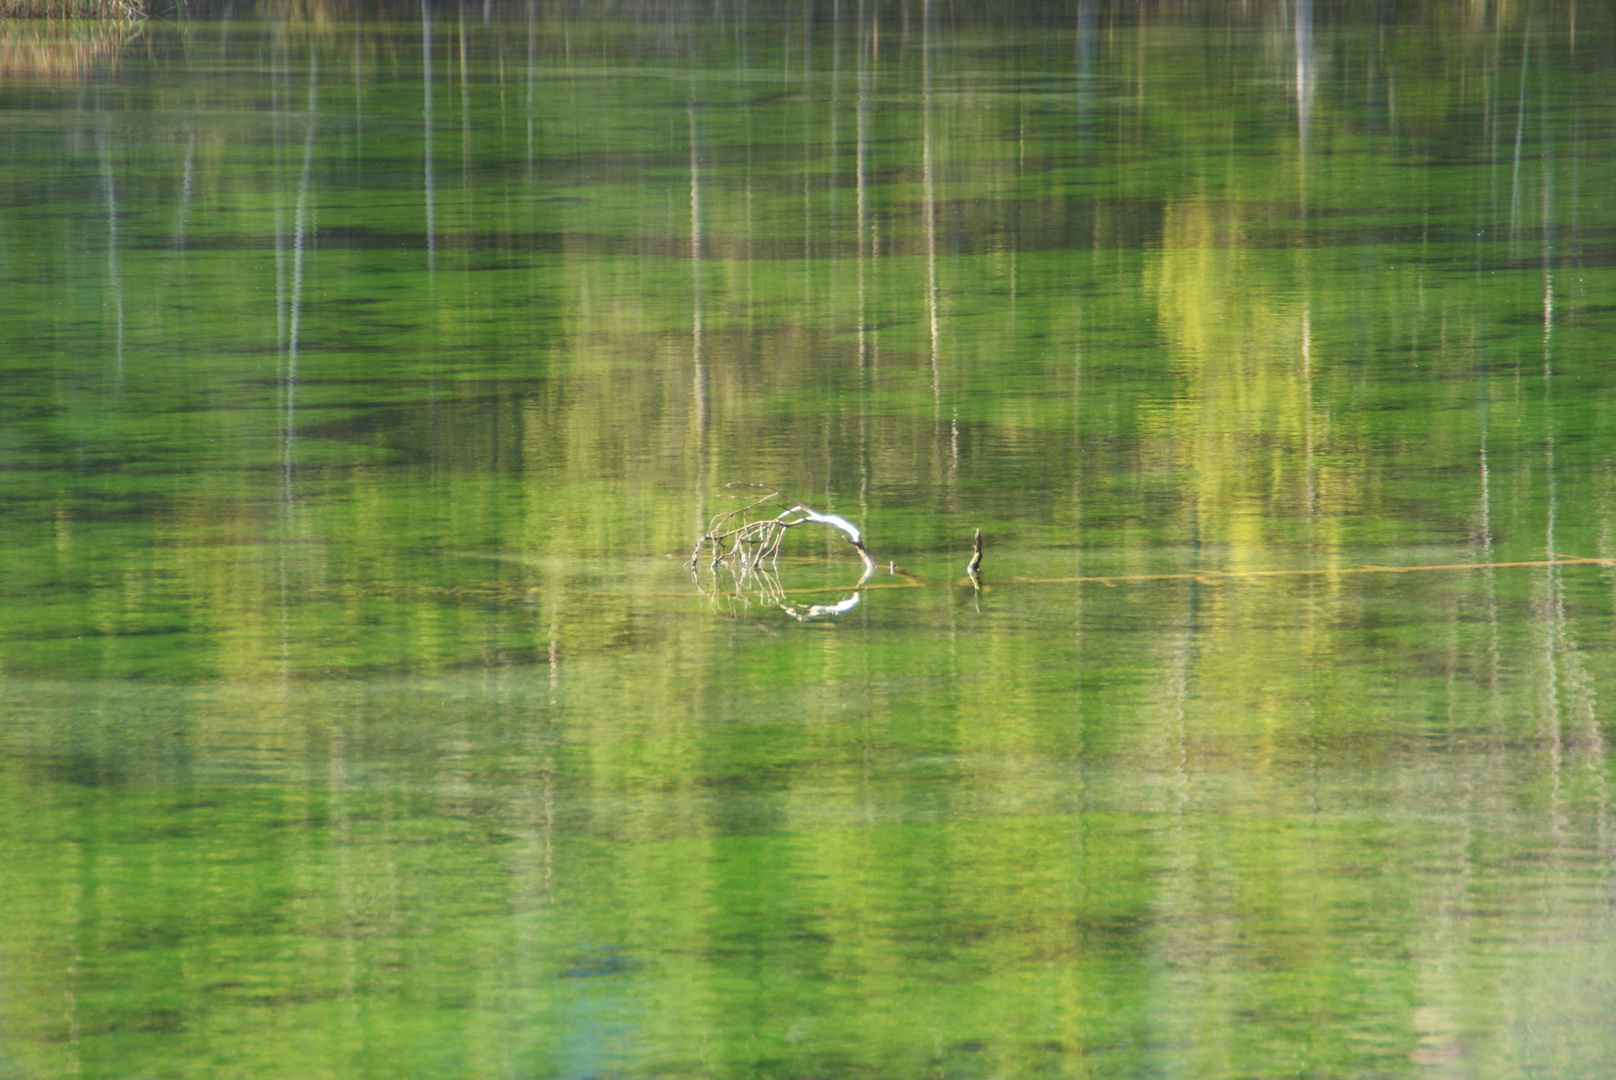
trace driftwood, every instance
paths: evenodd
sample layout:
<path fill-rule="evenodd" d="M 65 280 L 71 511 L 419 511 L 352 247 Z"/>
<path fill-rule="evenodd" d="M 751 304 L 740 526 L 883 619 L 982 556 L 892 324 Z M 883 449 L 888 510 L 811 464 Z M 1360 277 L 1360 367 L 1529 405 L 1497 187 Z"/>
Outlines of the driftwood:
<path fill-rule="evenodd" d="M 757 484 L 729 483 L 727 489 L 762 492 L 761 496 L 741 507 L 715 516 L 697 543 L 686 566 L 695 572 L 706 555 L 710 567 L 727 569 L 744 577 L 767 563 L 776 567 L 782 541 L 790 529 L 809 523 L 821 524 L 841 532 L 860 557 L 865 570 L 860 584 L 877 570 L 875 562 L 865 546 L 860 529 L 839 515 L 821 513 L 771 487 Z"/>
<path fill-rule="evenodd" d="M 756 493 L 756 497 L 737 508 L 715 516 L 697 542 L 686 565 L 701 592 L 708 596 L 716 608 L 748 607 L 754 601 L 779 608 L 795 620 L 803 622 L 844 614 L 860 604 L 861 590 L 878 568 L 857 526 L 839 515 L 822 513 L 770 486 L 732 482 L 725 487 L 733 491 Z M 804 524 L 822 525 L 840 532 L 861 558 L 862 572 L 857 581 L 848 586 L 848 594 L 833 604 L 806 604 L 790 600 L 778 578 L 780 548 L 788 531 Z"/>
<path fill-rule="evenodd" d="M 699 589 L 717 609 L 736 610 L 756 602 L 779 608 L 792 618 L 802 622 L 848 613 L 860 603 L 862 590 L 879 568 L 866 546 L 860 529 L 842 516 L 820 512 L 768 485 L 735 482 L 725 485 L 729 491 L 751 493 L 753 497 L 743 505 L 715 516 L 697 541 L 685 565 Z M 846 595 L 834 604 L 806 604 L 789 599 L 778 577 L 781 547 L 788 531 L 806 524 L 822 525 L 840 532 L 858 554 L 863 570 L 857 581 L 845 587 Z M 980 528 L 973 538 L 973 552 L 965 569 L 967 580 L 977 592 L 983 588 L 980 571 L 984 549 Z M 890 563 L 888 571 L 917 585 L 925 582 Z"/>
<path fill-rule="evenodd" d="M 701 591 L 718 608 L 733 610 L 758 602 L 780 609 L 794 619 L 804 622 L 847 613 L 856 607 L 877 566 L 858 527 L 839 515 L 822 513 L 770 486 L 732 482 L 727 489 L 761 493 L 736 509 L 715 516 L 685 563 Z M 1193 580 L 1207 585 L 1277 578 L 1587 566 L 1616 568 L 1616 559 L 1587 557 L 1551 552 L 1549 559 L 1493 562 L 1472 562 L 1399 566 L 1372 565 L 1243 571 L 1203 570 L 1149 574 L 1076 576 L 1048 578 L 1016 577 L 1004 580 L 1007 585 L 1096 584 L 1107 586 Z M 856 582 L 844 588 L 848 595 L 832 604 L 809 604 L 789 599 L 777 576 L 780 551 L 786 532 L 803 524 L 820 524 L 839 531 L 858 554 L 864 571 Z M 964 569 L 967 581 L 978 595 L 982 589 L 983 537 L 978 528 L 972 540 L 972 552 Z M 904 586 L 874 585 L 869 588 L 920 587 L 932 584 L 892 564 L 888 571 L 907 580 Z M 830 592 L 843 590 L 811 589 L 806 592 Z"/>

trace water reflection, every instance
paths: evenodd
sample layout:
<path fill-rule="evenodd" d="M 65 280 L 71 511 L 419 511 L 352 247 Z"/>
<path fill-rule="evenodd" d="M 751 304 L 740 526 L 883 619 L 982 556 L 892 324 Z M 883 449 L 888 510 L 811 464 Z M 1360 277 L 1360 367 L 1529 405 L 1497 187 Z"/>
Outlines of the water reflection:
<path fill-rule="evenodd" d="M 104 64 L 116 64 L 123 49 L 143 33 L 143 24 L 123 20 L 35 19 L 7 18 L 0 26 L 0 78 L 11 80 L 77 80 L 89 76 Z"/>
<path fill-rule="evenodd" d="M 1300 0 L 1219 8 L 1227 31 L 1208 36 L 1173 9 L 1084 2 L 1055 15 L 871 2 L 681 21 L 411 7 L 394 23 L 152 25 L 96 86 L 6 84 L 15 130 L 0 217 L 6 508 L 0 667 L 5 930 L 7 1051 L 31 1074 L 148 1075 L 229 1051 L 264 1076 L 334 1069 L 404 1075 L 930 1072 L 1228 1075 L 1609 1072 L 1612 948 L 1609 714 L 1613 603 L 1609 567 L 1551 557 L 1612 553 L 1600 178 L 1609 154 L 1607 15 L 1450 5 L 1394 34 Z M 728 481 L 778 483 L 868 538 L 888 572 L 851 560 L 838 525 L 795 531 L 793 557 L 687 581 L 679 565 Z M 975 529 L 991 537 L 982 589 L 958 586 Z M 1445 573 L 1345 573 L 1371 566 L 1448 565 Z"/>
<path fill-rule="evenodd" d="M 714 612 L 732 618 L 748 613 L 755 606 L 776 608 L 798 622 L 809 622 L 846 614 L 858 607 L 862 598 L 862 588 L 874 572 L 866 568 L 858 581 L 851 586 L 832 590 L 810 590 L 840 592 L 847 594 L 831 602 L 812 603 L 802 599 L 800 590 L 787 591 L 776 568 L 758 565 L 735 571 L 729 569 L 697 566 L 690 569 L 693 583 Z"/>

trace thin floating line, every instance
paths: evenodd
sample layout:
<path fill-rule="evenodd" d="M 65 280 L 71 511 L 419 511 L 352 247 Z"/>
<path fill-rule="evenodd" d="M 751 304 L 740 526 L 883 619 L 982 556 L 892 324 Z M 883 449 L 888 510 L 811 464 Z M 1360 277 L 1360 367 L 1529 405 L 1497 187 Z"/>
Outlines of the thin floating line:
<path fill-rule="evenodd" d="M 1086 576 L 1051 578 L 1032 578 L 1014 577 L 1005 580 L 1011 584 L 1052 584 L 1095 583 L 1113 586 L 1117 584 L 1159 581 L 1191 580 L 1211 584 L 1227 581 L 1258 578 L 1432 572 L 1489 569 L 1538 568 L 1562 566 L 1593 566 L 1616 567 L 1616 559 L 1569 556 L 1560 555 L 1547 560 L 1390 566 L 1369 565 L 1353 567 L 1247 571 L 1207 570 L 1165 574 Z"/>
<path fill-rule="evenodd" d="M 1480 563 L 1432 564 L 1408 566 L 1365 565 L 1353 567 L 1250 571 L 1223 571 L 1217 570 L 1156 574 L 1037 578 L 1011 577 L 989 585 L 1054 584 L 1094 583 L 1112 587 L 1116 585 L 1168 581 L 1195 581 L 1202 584 L 1213 585 L 1242 580 L 1265 578 L 1453 571 L 1485 569 L 1536 568 L 1564 566 L 1591 566 L 1616 567 L 1616 559 L 1558 555 L 1548 560 Z M 926 581 L 906 574 L 901 582 L 870 581 L 858 586 L 827 586 L 786 589 L 786 593 L 793 596 L 839 593 L 858 591 L 908 590 L 963 585 L 963 580 Z M 684 597 L 689 594 L 681 593 L 664 595 Z"/>

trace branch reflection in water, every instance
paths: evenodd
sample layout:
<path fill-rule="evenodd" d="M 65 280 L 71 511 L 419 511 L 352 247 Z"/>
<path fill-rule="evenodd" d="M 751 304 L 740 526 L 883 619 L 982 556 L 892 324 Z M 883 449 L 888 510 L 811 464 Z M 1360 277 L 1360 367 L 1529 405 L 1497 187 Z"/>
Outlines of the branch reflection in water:
<path fill-rule="evenodd" d="M 866 547 L 860 529 L 840 515 L 821 513 L 770 486 L 747 483 L 729 483 L 727 490 L 763 493 L 742 506 L 715 516 L 699 539 L 686 564 L 699 591 L 710 599 L 715 609 L 732 613 L 748 608 L 753 601 L 779 608 L 798 621 L 804 622 L 848 613 L 860 603 L 860 591 L 877 568 Z M 807 523 L 820 524 L 839 531 L 860 556 L 863 570 L 851 593 L 835 604 L 805 604 L 791 601 L 779 579 L 779 558 L 781 545 L 788 530 Z"/>
<path fill-rule="evenodd" d="M 873 567 L 866 567 L 848 594 L 836 602 L 828 604 L 810 604 L 792 599 L 781 582 L 775 566 L 753 565 L 691 566 L 692 578 L 698 590 L 707 600 L 716 613 L 734 617 L 744 613 L 754 604 L 777 607 L 797 622 L 809 622 L 850 612 L 861 603 L 863 586 L 874 573 Z"/>

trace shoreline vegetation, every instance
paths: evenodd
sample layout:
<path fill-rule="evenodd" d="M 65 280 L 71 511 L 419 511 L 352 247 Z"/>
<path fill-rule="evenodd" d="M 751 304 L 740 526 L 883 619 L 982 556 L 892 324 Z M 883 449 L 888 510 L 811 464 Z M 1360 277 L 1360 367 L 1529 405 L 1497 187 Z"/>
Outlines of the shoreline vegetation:
<path fill-rule="evenodd" d="M 0 79 L 21 78 L 68 80 L 83 78 L 100 65 L 115 64 L 120 50 L 130 41 L 142 34 L 145 23 L 144 14 L 127 17 L 68 17 L 0 19 Z"/>
<path fill-rule="evenodd" d="M 0 20 L 59 19 L 105 19 L 138 21 L 147 18 L 148 12 L 144 0 L 0 0 Z"/>
<path fill-rule="evenodd" d="M 1573 37 L 1607 32 L 1616 9 L 1561 0 L 1528 6 L 1476 4 L 1473 0 L 1412 0 L 1396 5 L 1397 18 L 1365 14 L 1373 9 L 1349 0 L 1179 0 L 1031 0 L 999 5 L 978 5 L 965 0 L 865 0 L 856 6 L 875 22 L 890 22 L 905 41 L 925 8 L 933 7 L 933 17 L 956 29 L 1011 28 L 1069 33 L 1076 27 L 1170 26 L 1191 10 L 1202 20 L 1220 21 L 1237 28 L 1264 28 L 1293 37 L 1297 10 L 1307 12 L 1307 25 L 1420 25 L 1473 31 L 1490 24 L 1495 31 L 1527 23 L 1541 27 L 1565 26 Z M 239 18 L 249 16 L 306 20 L 413 21 L 428 9 L 443 17 L 457 17 L 462 10 L 479 14 L 482 22 L 531 19 L 535 11 L 529 0 L 483 0 L 475 5 L 458 0 L 241 0 L 0 0 L 0 20 L 54 19 Z M 702 5 L 673 4 L 665 0 L 616 0 L 603 8 L 586 0 L 550 0 L 542 6 L 547 17 L 587 21 L 607 11 L 638 26 L 676 27 L 688 24 Z M 837 4 L 808 5 L 797 15 L 810 23 L 829 25 L 839 19 Z M 742 23 L 764 27 L 784 19 L 783 9 L 765 5 Z M 720 23 L 727 5 L 712 6 Z"/>

